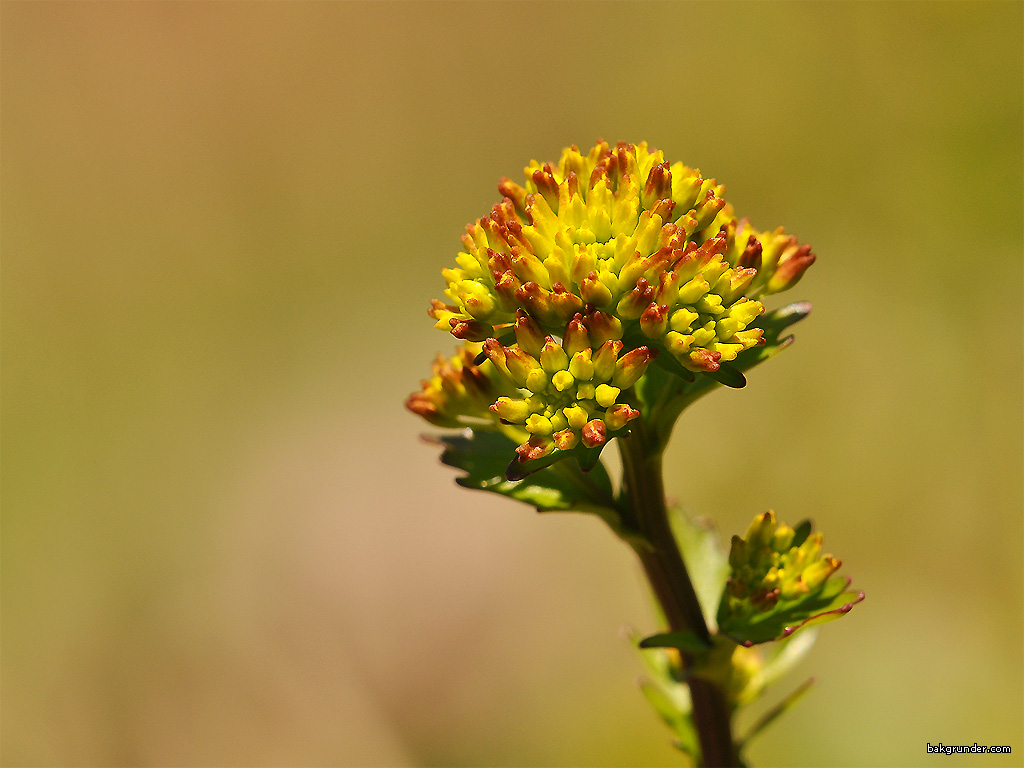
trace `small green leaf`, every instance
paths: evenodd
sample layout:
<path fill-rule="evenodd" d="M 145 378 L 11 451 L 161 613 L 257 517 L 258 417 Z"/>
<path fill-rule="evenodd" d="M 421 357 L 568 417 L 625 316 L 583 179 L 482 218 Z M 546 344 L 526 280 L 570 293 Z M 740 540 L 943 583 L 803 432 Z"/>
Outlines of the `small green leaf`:
<path fill-rule="evenodd" d="M 764 344 L 739 353 L 732 365 L 741 371 L 746 371 L 774 356 L 792 344 L 794 339 L 792 335 L 782 336 L 784 330 L 808 316 L 811 311 L 811 304 L 807 302 L 796 302 L 770 312 L 755 320 L 750 327 L 761 327 L 764 331 Z"/>
<path fill-rule="evenodd" d="M 813 677 L 807 680 L 788 695 L 780 702 L 770 709 L 754 723 L 738 744 L 738 749 L 742 750 L 752 738 L 760 733 L 799 701 L 815 682 Z"/>
<path fill-rule="evenodd" d="M 424 438 L 443 447 L 441 462 L 466 473 L 455 480 L 463 487 L 496 493 L 532 505 L 542 512 L 555 511 L 579 511 L 596 513 L 611 524 L 618 522 L 618 514 L 614 507 L 612 483 L 602 463 L 596 462 L 586 474 L 568 460 L 537 471 L 522 479 L 511 481 L 506 478 L 506 469 L 510 458 L 515 456 L 515 442 L 499 432 L 474 431 L 468 429 L 458 434 Z"/>
<path fill-rule="evenodd" d="M 805 318 L 811 313 L 812 305 L 808 302 L 795 302 L 767 313 L 753 323 L 753 326 L 763 328 L 777 339 L 782 330 Z"/>
<path fill-rule="evenodd" d="M 676 631 L 656 634 L 643 639 L 638 645 L 641 649 L 654 648 L 673 648 L 686 653 L 693 653 L 708 650 L 711 646 L 691 631 Z"/>
<path fill-rule="evenodd" d="M 728 363 L 722 363 L 716 371 L 706 373 L 706 375 L 718 382 L 728 387 L 737 389 L 745 387 L 747 382 L 744 376 L 739 370 Z"/>
<path fill-rule="evenodd" d="M 709 629 L 714 630 L 719 603 L 729 574 L 728 555 L 722 544 L 720 534 L 713 524 L 705 518 L 694 518 L 677 508 L 671 508 L 670 521 L 673 533 L 678 543 Z"/>
<path fill-rule="evenodd" d="M 748 617 L 719 616 L 720 631 L 742 645 L 748 646 L 788 637 L 801 628 L 827 622 L 839 618 L 847 613 L 865 597 L 864 592 L 844 591 L 851 581 L 843 576 L 836 576 L 828 580 L 824 589 L 819 593 L 800 600 L 781 600 L 770 610 Z"/>

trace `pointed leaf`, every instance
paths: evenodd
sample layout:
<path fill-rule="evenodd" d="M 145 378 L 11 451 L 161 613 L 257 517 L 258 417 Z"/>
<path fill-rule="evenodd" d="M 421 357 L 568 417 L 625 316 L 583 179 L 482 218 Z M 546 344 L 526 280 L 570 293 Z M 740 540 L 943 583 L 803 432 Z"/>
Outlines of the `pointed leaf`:
<path fill-rule="evenodd" d="M 691 631 L 676 631 L 656 634 L 643 639 L 638 645 L 641 649 L 654 648 L 673 648 L 686 653 L 695 653 L 709 649 L 710 645 Z"/>
<path fill-rule="evenodd" d="M 797 703 L 816 681 L 813 677 L 807 680 L 796 689 L 789 694 L 780 702 L 770 709 L 754 723 L 744 737 L 740 741 L 737 748 L 741 749 L 747 745 L 752 738 L 760 733 L 783 714 Z"/>
<path fill-rule="evenodd" d="M 714 632 L 719 602 L 729 575 L 728 555 L 717 529 L 707 518 L 694 518 L 677 508 L 671 508 L 670 521 L 673 533 L 678 543 L 709 629 Z"/>

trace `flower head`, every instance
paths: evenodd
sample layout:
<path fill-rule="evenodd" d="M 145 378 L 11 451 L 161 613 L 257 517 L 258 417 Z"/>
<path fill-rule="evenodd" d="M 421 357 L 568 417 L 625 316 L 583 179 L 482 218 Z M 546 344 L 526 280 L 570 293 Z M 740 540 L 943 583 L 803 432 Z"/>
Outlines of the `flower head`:
<path fill-rule="evenodd" d="M 719 368 L 765 340 L 764 329 L 753 325 L 764 309 L 758 297 L 791 287 L 814 260 L 814 254 L 780 229 L 762 233 L 736 217 L 723 198 L 724 187 L 681 163 L 671 164 L 644 143 L 610 145 L 601 141 L 584 155 L 575 145 L 564 150 L 557 165 L 530 162 L 523 187 L 505 177 L 498 185 L 503 198 L 488 215 L 467 226 L 455 267 L 443 270 L 446 301 L 434 300 L 430 312 L 437 326 L 468 344 L 453 360 L 435 363 L 434 377 L 406 401 L 409 408 L 438 426 L 484 425 L 501 429 L 520 443 L 510 478 L 574 453 L 587 468 L 610 438 L 625 433 L 644 407 L 631 388 L 660 353 L 659 364 L 692 381 L 694 373 L 727 374 Z"/>

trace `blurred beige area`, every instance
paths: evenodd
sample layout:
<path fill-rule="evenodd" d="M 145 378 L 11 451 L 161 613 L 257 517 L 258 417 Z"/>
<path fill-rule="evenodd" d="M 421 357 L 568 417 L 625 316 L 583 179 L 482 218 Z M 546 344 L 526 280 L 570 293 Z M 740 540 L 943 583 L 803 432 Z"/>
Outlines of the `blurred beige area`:
<path fill-rule="evenodd" d="M 766 507 L 792 522 L 811 515 L 868 599 L 842 622 L 824 627 L 814 650 L 774 696 L 815 675 L 816 690 L 750 750 L 754 765 L 933 765 L 925 742 L 1005 744 L 1024 752 L 1022 698 L 1022 16 L 1022 4 L 656 4 L 2 3 L 2 192 L 2 764 L 7 765 L 671 766 L 682 762 L 634 686 L 641 667 L 620 635 L 623 626 L 656 629 L 638 567 L 596 519 L 538 515 L 510 501 L 459 490 L 401 401 L 452 342 L 424 313 L 457 251 L 463 226 L 497 201 L 496 181 L 575 142 L 643 140 L 727 183 L 729 199 L 762 229 L 783 224 L 819 253 L 819 261 L 789 297 L 816 304 L 792 349 L 751 375 L 747 390 L 715 392 L 683 420 L 667 459 L 670 494 L 732 535 Z"/>

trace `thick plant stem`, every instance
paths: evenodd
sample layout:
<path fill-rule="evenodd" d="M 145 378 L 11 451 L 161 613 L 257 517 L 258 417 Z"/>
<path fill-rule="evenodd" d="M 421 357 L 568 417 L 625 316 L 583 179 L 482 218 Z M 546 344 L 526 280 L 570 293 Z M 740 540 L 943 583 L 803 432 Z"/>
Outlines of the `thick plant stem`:
<path fill-rule="evenodd" d="M 662 449 L 649 439 L 641 419 L 633 422 L 630 436 L 619 441 L 623 465 L 623 492 L 631 508 L 633 520 L 645 543 L 635 546 L 647 577 L 673 631 L 690 631 L 707 642 L 709 632 L 694 589 L 670 525 L 664 490 L 662 466 Z M 731 731 L 731 713 L 723 693 L 711 682 L 692 677 L 689 682 L 695 724 L 700 742 L 703 766 L 739 766 Z M 684 665 L 691 661 L 684 656 Z"/>

